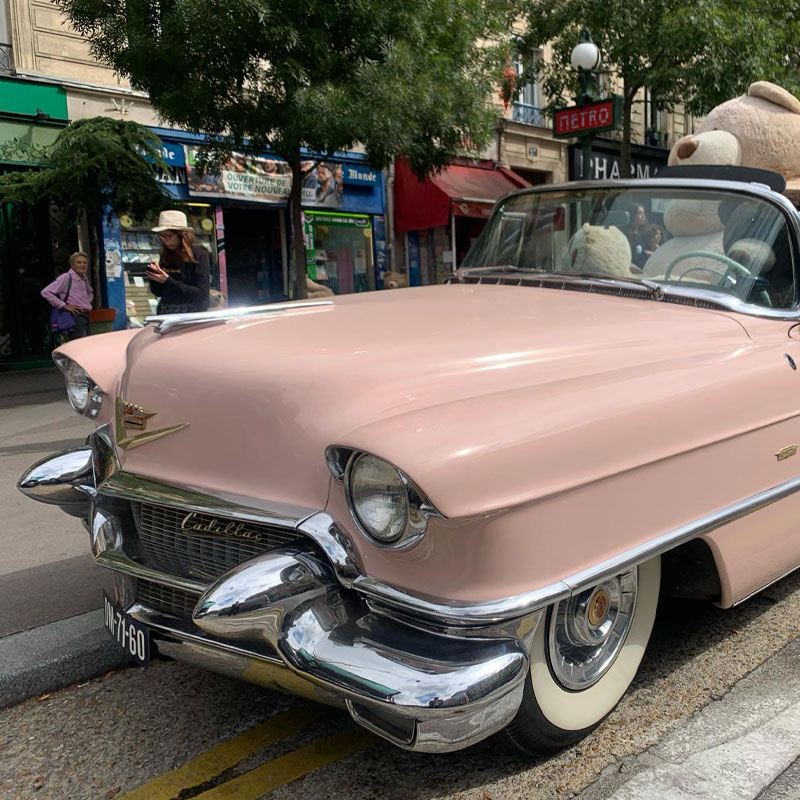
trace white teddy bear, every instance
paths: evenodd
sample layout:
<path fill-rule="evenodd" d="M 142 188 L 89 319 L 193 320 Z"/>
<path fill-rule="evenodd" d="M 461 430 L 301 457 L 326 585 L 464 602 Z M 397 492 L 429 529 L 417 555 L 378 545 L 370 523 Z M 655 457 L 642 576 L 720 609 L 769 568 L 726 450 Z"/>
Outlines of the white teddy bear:
<path fill-rule="evenodd" d="M 707 258 L 685 258 L 675 261 L 683 254 L 693 251 L 710 251 L 724 256 L 723 239 L 724 225 L 719 216 L 719 205 L 718 201 L 681 199 L 670 201 L 664 212 L 664 226 L 671 235 L 650 257 L 644 265 L 643 271 L 646 276 L 663 277 L 671 265 L 675 264 L 677 270 L 675 277 L 691 270 L 696 270 L 704 266 L 715 265 Z M 696 277 L 702 279 L 702 273 L 694 273 Z"/>
<path fill-rule="evenodd" d="M 785 89 L 770 82 L 761 81 L 751 84 L 746 94 L 723 103 L 713 109 L 703 120 L 694 133 L 678 140 L 672 148 L 668 160 L 668 165 L 738 165 L 774 171 L 784 176 L 790 189 L 800 189 L 800 101 Z"/>
<path fill-rule="evenodd" d="M 631 250 L 627 237 L 616 227 L 597 226 L 586 223 L 571 237 L 567 250 L 562 259 L 561 270 L 569 272 L 581 272 L 602 273 L 610 276 L 631 277 Z"/>

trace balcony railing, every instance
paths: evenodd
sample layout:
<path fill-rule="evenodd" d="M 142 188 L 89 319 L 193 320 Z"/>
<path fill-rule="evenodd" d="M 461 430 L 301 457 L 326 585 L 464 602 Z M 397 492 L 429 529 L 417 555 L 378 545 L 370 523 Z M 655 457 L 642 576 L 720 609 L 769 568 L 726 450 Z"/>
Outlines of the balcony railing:
<path fill-rule="evenodd" d="M 668 135 L 666 131 L 656 130 L 645 130 L 645 144 L 652 146 L 664 148 L 668 148 Z"/>
<path fill-rule="evenodd" d="M 8 43 L 4 43 L 0 42 L 0 74 L 13 74 L 14 68 L 12 50 L 12 45 Z"/>
<path fill-rule="evenodd" d="M 519 102 L 514 102 L 512 109 L 512 117 L 513 121 L 544 128 L 548 126 L 547 118 L 542 108 Z"/>

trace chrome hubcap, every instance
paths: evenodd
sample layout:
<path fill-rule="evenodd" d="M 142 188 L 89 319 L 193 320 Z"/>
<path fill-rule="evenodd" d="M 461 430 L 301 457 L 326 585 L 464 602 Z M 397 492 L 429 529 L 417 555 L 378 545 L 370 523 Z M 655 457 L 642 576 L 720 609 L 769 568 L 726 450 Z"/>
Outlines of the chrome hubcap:
<path fill-rule="evenodd" d="M 575 691 L 584 690 L 598 681 L 613 664 L 624 643 L 633 620 L 638 587 L 637 578 L 638 570 L 634 568 L 558 603 L 551 611 L 548 636 L 549 659 L 551 670 L 556 680 L 567 689 Z"/>

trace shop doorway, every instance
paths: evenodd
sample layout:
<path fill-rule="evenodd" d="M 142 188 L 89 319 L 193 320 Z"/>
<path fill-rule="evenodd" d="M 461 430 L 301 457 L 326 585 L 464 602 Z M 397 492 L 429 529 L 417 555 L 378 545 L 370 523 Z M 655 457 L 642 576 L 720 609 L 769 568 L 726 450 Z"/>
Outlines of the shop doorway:
<path fill-rule="evenodd" d="M 256 305 L 287 299 L 283 265 L 280 212 L 276 209 L 224 207 L 225 244 L 228 302 L 230 306 Z"/>
<path fill-rule="evenodd" d="M 47 201 L 33 206 L 7 204 L 0 207 L 0 369 L 24 366 L 53 365 L 49 354 L 55 345 L 49 327 L 50 306 L 41 296 L 41 290 L 54 279 L 56 275 L 66 270 L 70 253 L 77 249 L 77 237 L 75 229 L 58 215 Z"/>

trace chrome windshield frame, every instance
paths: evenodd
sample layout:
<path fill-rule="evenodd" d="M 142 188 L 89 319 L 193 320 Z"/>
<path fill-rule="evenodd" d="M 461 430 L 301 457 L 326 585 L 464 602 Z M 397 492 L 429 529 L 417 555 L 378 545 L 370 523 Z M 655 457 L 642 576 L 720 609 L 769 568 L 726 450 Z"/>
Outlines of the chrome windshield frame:
<path fill-rule="evenodd" d="M 772 190 L 764 184 L 715 179 L 657 178 L 646 179 L 579 181 L 539 186 L 519 190 L 508 194 L 498 200 L 486 226 L 487 231 L 507 201 L 521 196 L 571 193 L 585 191 L 612 190 L 616 191 L 657 189 L 696 190 L 715 191 L 758 198 L 777 207 L 785 216 L 791 243 L 796 303 L 788 308 L 769 308 L 746 302 L 725 293 L 693 287 L 660 284 L 665 299 L 672 297 L 684 297 L 711 304 L 733 312 L 761 318 L 796 322 L 800 321 L 800 213 L 787 197 Z M 518 276 L 522 279 L 551 276 L 561 278 L 561 274 L 556 272 L 542 272 L 520 268 L 509 270 L 502 265 L 472 266 L 456 271 L 456 279 L 461 275 L 491 274 L 504 273 L 504 283 Z M 592 278 L 580 278 L 588 284 L 592 284 Z M 647 294 L 643 291 L 643 298 L 648 299 Z M 563 279 L 568 280 L 569 276 L 565 274 Z"/>

